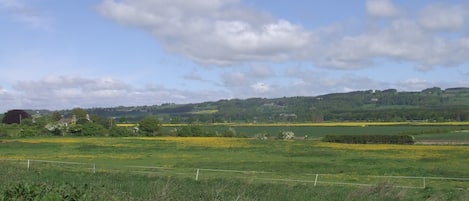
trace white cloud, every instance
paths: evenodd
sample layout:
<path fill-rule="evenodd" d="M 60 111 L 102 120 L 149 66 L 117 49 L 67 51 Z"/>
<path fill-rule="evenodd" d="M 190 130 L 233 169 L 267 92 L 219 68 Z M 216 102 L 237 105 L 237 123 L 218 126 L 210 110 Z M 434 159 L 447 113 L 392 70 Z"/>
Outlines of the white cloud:
<path fill-rule="evenodd" d="M 72 76 L 51 76 L 42 80 L 36 81 L 20 81 L 13 87 L 17 90 L 29 93 L 30 94 L 35 94 L 42 95 L 45 91 L 46 95 L 53 95 L 56 90 L 73 91 L 79 92 L 84 95 L 93 92 L 107 90 L 121 90 L 125 91 L 129 88 L 126 84 L 118 80 L 110 78 L 88 79 Z"/>
<path fill-rule="evenodd" d="M 205 1 L 169 1 L 165 0 L 149 1 L 130 0 L 119 2 L 111 0 L 106 0 L 98 7 L 101 14 L 122 24 L 143 29 L 156 36 L 167 50 L 181 55 L 203 64 L 216 65 L 229 65 L 247 61 L 266 60 L 279 61 L 300 58 L 308 47 L 314 40 L 314 36 L 301 26 L 282 19 L 274 19 L 267 14 L 244 7 L 239 1 L 221 1 L 217 0 Z"/>
<path fill-rule="evenodd" d="M 228 87 L 233 87 L 245 85 L 249 83 L 249 79 L 245 73 L 239 72 L 232 72 L 230 73 L 226 73 L 222 75 L 222 77 L 224 81 L 224 85 Z"/>
<path fill-rule="evenodd" d="M 34 7 L 20 0 L 0 0 L 0 11 L 6 11 L 14 20 L 24 24 L 30 27 L 38 29 L 49 30 L 51 29 L 51 25 L 50 21 L 41 11 Z"/>
<path fill-rule="evenodd" d="M 252 85 L 251 86 L 252 90 L 253 90 L 258 93 L 264 93 L 268 92 L 272 90 L 270 85 L 267 84 L 262 82 L 258 82 Z"/>
<path fill-rule="evenodd" d="M 397 17 L 400 13 L 400 12 L 399 8 L 394 5 L 390 0 L 367 0 L 366 3 L 366 10 L 368 15 L 375 17 Z"/>
<path fill-rule="evenodd" d="M 250 74 L 256 77 L 265 78 L 270 77 L 274 75 L 274 73 L 270 67 L 262 65 L 252 65 L 250 70 Z"/>
<path fill-rule="evenodd" d="M 345 29 L 335 26 L 332 33 L 328 27 L 319 27 L 309 31 L 299 24 L 295 24 L 283 19 L 277 19 L 265 13 L 245 7 L 241 1 L 201 0 L 188 2 L 163 0 L 128 0 L 124 1 L 106 0 L 98 7 L 101 14 L 122 24 L 145 30 L 155 36 L 167 50 L 203 64 L 223 66 L 247 62 L 266 61 L 283 61 L 310 60 L 318 66 L 340 69 L 353 69 L 373 66 L 376 59 L 384 59 L 390 61 L 404 61 L 414 63 L 416 68 L 427 70 L 435 67 L 460 65 L 467 62 L 469 57 L 469 47 L 465 41 L 469 40 L 463 33 L 455 37 L 448 37 L 427 30 L 430 29 L 454 29 L 463 27 L 464 20 L 460 17 L 465 15 L 460 5 L 445 5 L 438 12 L 435 6 L 429 6 L 423 9 L 419 19 L 407 18 L 403 15 L 401 9 L 388 0 L 366 0 L 366 10 L 369 16 L 391 18 L 382 22 L 380 26 L 353 34 L 349 34 Z"/>
<path fill-rule="evenodd" d="M 440 3 L 441 4 L 432 4 L 425 7 L 421 12 L 419 17 L 419 21 L 422 26 L 428 29 L 433 30 L 454 31 L 463 29 L 465 25 L 465 19 L 467 16 L 467 12 L 465 8 L 461 5 L 452 5 Z"/>
<path fill-rule="evenodd" d="M 69 109 L 75 107 L 89 108 L 94 107 L 109 107 L 123 105 L 133 106 L 146 105 L 152 105 L 170 102 L 183 103 L 188 103 L 201 102 L 211 100 L 217 100 L 223 98 L 228 97 L 227 92 L 214 90 L 210 91 L 193 91 L 168 88 L 158 85 L 149 84 L 141 88 L 134 87 L 122 81 L 112 78 L 87 78 L 72 76 L 51 76 L 41 80 L 27 81 L 20 81 L 15 84 L 12 91 L 0 88 L 0 111 L 6 111 L 14 108 L 31 109 Z"/>
<path fill-rule="evenodd" d="M 78 106 L 94 106 L 105 103 L 112 104 L 116 99 L 126 95 L 130 88 L 128 85 L 118 80 L 108 78 L 88 79 L 72 76 L 51 76 L 42 80 L 32 81 L 18 81 L 13 87 L 16 92 L 15 97 L 22 97 L 22 104 L 37 108 L 62 108 Z"/>
<path fill-rule="evenodd" d="M 298 96 L 312 96 L 330 93 L 360 90 L 396 88 L 400 90 L 414 91 L 435 86 L 445 88 L 469 85 L 468 81 L 438 82 L 415 78 L 398 81 L 393 83 L 381 81 L 366 77 L 354 75 L 336 76 L 301 68 L 289 68 L 284 76 L 295 82 L 270 84 L 253 76 L 248 76 L 237 71 L 227 75 L 231 83 L 226 82 L 226 90 L 183 90 L 152 84 L 138 88 L 113 78 L 86 78 L 71 76 L 56 76 L 34 81 L 18 81 L 12 90 L 0 88 L 0 111 L 5 111 L 16 108 L 23 109 L 68 109 L 76 107 L 88 108 L 97 107 L 110 107 L 122 105 L 130 106 L 147 105 L 152 105 L 171 102 L 178 103 L 195 103 L 207 101 L 214 101 L 234 97 L 238 98 Z"/>
<path fill-rule="evenodd" d="M 415 63 L 416 67 L 423 70 L 427 70 L 435 67 L 448 66 L 456 66 L 467 62 L 469 57 L 469 46 L 467 46 L 468 38 L 447 38 L 427 32 L 414 21 L 402 19 L 393 21 L 388 27 L 377 30 L 370 31 L 356 36 L 347 36 L 340 39 L 330 45 L 325 47 L 324 55 L 320 61 L 320 65 L 341 69 L 360 68 L 373 65 L 375 59 L 380 58 L 384 58 L 393 61 L 405 61 Z"/>

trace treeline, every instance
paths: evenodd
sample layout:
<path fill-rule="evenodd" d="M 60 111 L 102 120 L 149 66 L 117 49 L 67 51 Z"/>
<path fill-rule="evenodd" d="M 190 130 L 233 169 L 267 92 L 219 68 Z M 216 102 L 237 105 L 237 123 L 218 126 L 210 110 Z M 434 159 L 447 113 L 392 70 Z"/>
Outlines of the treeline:
<path fill-rule="evenodd" d="M 413 137 L 408 135 L 327 135 L 321 139 L 323 140 L 321 141 L 328 142 L 338 143 L 357 144 L 414 144 L 415 142 Z"/>
<path fill-rule="evenodd" d="M 357 91 L 345 93 L 337 93 L 311 97 L 254 98 L 222 100 L 210 102 L 187 104 L 180 104 L 166 103 L 161 105 L 105 108 L 90 108 L 85 110 L 88 114 L 106 118 L 112 118 L 115 123 L 137 123 L 148 115 L 156 116 L 160 122 L 168 124 L 185 123 L 189 124 L 206 123 L 244 122 L 251 123 L 302 122 L 341 121 L 463 121 L 469 121 L 469 88 L 452 88 L 444 90 L 438 87 L 434 87 L 417 92 L 399 92 L 394 89 Z M 70 110 L 58 111 L 64 115 L 71 114 Z M 32 114 L 37 111 L 28 111 Z M 44 114 L 48 111 L 39 111 Z"/>
<path fill-rule="evenodd" d="M 85 109 L 76 108 L 65 114 L 55 112 L 45 115 L 36 114 L 32 115 L 21 110 L 12 110 L 6 113 L 1 116 L 2 122 L 0 126 L 0 137 L 21 137 L 44 136 L 109 136 L 113 137 L 136 136 L 169 136 L 192 137 L 200 137 L 204 136 L 209 137 L 215 136 L 220 137 L 245 137 L 238 134 L 235 129 L 230 128 L 220 131 L 215 131 L 207 130 L 197 124 L 191 124 L 170 129 L 163 130 L 159 118 L 153 115 L 146 116 L 138 121 L 137 124 L 130 124 L 130 126 L 118 126 L 114 118 L 103 117 L 93 114 L 88 114 Z"/>
<path fill-rule="evenodd" d="M 223 100 L 193 104 L 166 104 L 150 106 L 106 108 L 94 108 L 86 110 L 91 114 L 110 117 L 116 117 L 115 121 L 124 122 L 136 122 L 146 115 L 156 115 L 162 123 L 212 123 L 235 122 L 248 122 L 252 123 L 259 122 L 271 123 L 278 122 L 310 122 L 333 121 L 408 121 L 412 120 L 439 121 L 469 121 L 469 88 L 460 88 L 442 89 L 435 87 L 416 92 L 399 92 L 395 89 L 359 91 L 344 93 L 337 93 L 311 97 L 256 98 Z"/>
<path fill-rule="evenodd" d="M 417 108 L 384 109 L 376 110 L 371 109 L 355 110 L 332 110 L 325 113 L 324 117 L 324 121 L 404 121 L 423 120 L 440 122 L 449 121 L 469 121 L 469 107 L 456 106 L 452 107 L 448 106 L 449 107 L 439 107 Z"/>

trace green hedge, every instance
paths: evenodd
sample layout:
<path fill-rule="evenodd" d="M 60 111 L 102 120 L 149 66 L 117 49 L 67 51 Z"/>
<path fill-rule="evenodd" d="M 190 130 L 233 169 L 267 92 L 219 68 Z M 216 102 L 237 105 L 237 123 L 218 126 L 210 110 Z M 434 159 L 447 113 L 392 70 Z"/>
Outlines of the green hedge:
<path fill-rule="evenodd" d="M 327 142 L 342 143 L 353 144 L 415 144 L 414 139 L 412 136 L 406 135 L 326 135 L 322 140 L 322 141 Z"/>

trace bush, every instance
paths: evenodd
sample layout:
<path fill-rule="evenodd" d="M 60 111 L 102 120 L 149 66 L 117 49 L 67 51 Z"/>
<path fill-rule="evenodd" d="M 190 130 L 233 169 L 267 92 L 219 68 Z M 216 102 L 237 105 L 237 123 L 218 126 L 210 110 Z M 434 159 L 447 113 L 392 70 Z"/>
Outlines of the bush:
<path fill-rule="evenodd" d="M 181 128 L 176 131 L 176 135 L 180 137 L 196 137 L 205 136 L 205 131 L 200 126 L 196 125 L 188 125 L 190 126 L 185 126 Z"/>
<path fill-rule="evenodd" d="M 233 127 L 229 127 L 228 129 L 223 131 L 222 136 L 225 137 L 237 137 L 238 135 L 236 131 Z"/>
<path fill-rule="evenodd" d="M 353 144 L 414 144 L 415 142 L 413 137 L 408 135 L 326 135 L 322 140 L 322 141 L 327 142 L 342 143 Z"/>
<path fill-rule="evenodd" d="M 87 193 L 85 193 L 91 189 L 88 185 L 81 186 L 79 187 L 67 184 L 60 186 L 52 186 L 47 184 L 27 183 L 20 183 L 10 188 L 5 190 L 0 198 L 0 200 L 6 200 L 4 201 L 15 200 L 33 201 L 38 200 L 63 200 L 67 201 L 86 200 L 93 200 L 88 198 L 87 197 Z"/>
<path fill-rule="evenodd" d="M 132 136 L 134 133 L 132 129 L 131 128 L 121 127 L 120 127 L 115 126 L 111 128 L 109 133 L 110 133 L 109 135 L 113 137 L 119 137 L 128 136 Z"/>
<path fill-rule="evenodd" d="M 294 132 L 290 131 L 284 131 L 280 132 L 278 137 L 279 139 L 288 140 L 292 140 L 296 137 L 295 136 Z"/>
<path fill-rule="evenodd" d="M 89 122 L 82 124 L 78 124 L 70 126 L 68 130 L 70 134 L 77 136 L 103 136 L 107 135 L 107 131 L 102 125 L 91 122 Z"/>

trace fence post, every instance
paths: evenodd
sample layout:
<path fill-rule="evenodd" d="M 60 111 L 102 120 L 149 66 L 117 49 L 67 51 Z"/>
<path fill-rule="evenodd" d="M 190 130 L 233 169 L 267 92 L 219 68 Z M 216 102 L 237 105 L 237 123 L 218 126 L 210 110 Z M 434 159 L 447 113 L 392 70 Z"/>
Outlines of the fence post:
<path fill-rule="evenodd" d="M 27 168 L 29 171 L 30 167 L 30 160 L 28 158 L 27 163 Z"/>
<path fill-rule="evenodd" d="M 314 182 L 314 186 L 318 185 L 317 184 L 318 176 L 320 174 L 316 174 L 315 181 Z"/>
<path fill-rule="evenodd" d="M 198 181 L 199 173 L 199 169 L 197 169 L 196 176 L 195 180 Z"/>
<path fill-rule="evenodd" d="M 426 177 L 423 177 L 423 187 L 425 190 L 426 186 Z"/>
<path fill-rule="evenodd" d="M 93 163 L 93 173 L 96 173 L 96 165 L 97 164 Z"/>

